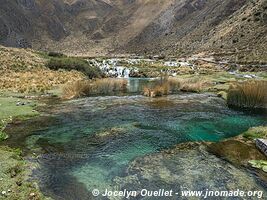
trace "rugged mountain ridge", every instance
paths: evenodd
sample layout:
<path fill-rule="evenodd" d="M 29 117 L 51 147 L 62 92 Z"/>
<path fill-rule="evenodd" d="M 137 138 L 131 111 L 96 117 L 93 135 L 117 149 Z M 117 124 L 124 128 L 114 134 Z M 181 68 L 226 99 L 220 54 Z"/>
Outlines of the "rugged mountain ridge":
<path fill-rule="evenodd" d="M 121 53 L 159 54 L 163 52 L 174 55 L 196 52 L 209 51 L 230 54 L 235 54 L 235 59 L 266 59 L 266 51 L 263 46 L 266 44 L 267 0 L 141 0 L 0 0 L 0 43 L 7 46 L 24 47 L 31 47 L 37 49 L 62 51 L 68 53 L 83 55 L 107 54 L 112 52 Z"/>
<path fill-rule="evenodd" d="M 198 52 L 205 51 L 216 52 L 222 54 L 233 54 L 235 60 L 247 60 L 252 61 L 253 59 L 266 61 L 266 51 L 265 47 L 267 40 L 267 1 L 226 0 L 222 1 L 188 0 L 172 7 L 163 12 L 159 18 L 151 24 L 137 37 L 128 43 L 136 52 L 140 51 L 151 52 L 160 52 L 167 51 L 173 54 L 180 54 L 184 52 Z M 162 45 L 156 45 L 157 43 Z"/>

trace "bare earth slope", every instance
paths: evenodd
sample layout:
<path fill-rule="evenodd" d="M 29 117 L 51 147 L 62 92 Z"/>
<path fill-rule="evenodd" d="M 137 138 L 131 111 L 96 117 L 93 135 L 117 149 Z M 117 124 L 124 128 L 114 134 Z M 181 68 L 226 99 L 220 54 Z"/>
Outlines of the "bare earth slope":
<path fill-rule="evenodd" d="M 7 46 L 22 47 L 32 47 L 36 49 L 56 50 L 79 55 L 95 55 L 106 54 L 110 52 L 121 53 L 141 53 L 156 54 L 164 52 L 175 55 L 185 53 L 204 51 L 209 51 L 232 55 L 233 59 L 246 60 L 267 60 L 266 51 L 264 47 L 266 43 L 267 5 L 266 0 L 141 0 L 18 0 L 0 0 L 0 43 Z"/>

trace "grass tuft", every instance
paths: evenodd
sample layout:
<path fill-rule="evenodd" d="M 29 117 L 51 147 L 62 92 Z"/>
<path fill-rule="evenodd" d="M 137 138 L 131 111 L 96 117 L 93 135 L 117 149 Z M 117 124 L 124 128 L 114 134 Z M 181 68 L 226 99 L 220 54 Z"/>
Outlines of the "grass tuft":
<path fill-rule="evenodd" d="M 70 99 L 88 96 L 101 95 L 109 95 L 114 94 L 120 92 L 126 92 L 127 88 L 127 81 L 122 79 L 118 79 L 109 78 L 105 79 L 87 80 L 82 80 L 67 84 L 63 87 L 63 98 L 66 99 Z"/>
<path fill-rule="evenodd" d="M 155 97 L 162 96 L 170 94 L 172 94 L 179 91 L 188 92 L 200 92 L 202 91 L 211 84 L 207 81 L 199 78 L 194 78 L 180 79 L 172 77 L 165 77 L 163 78 L 162 78 L 155 84 L 151 86 L 144 87 L 143 92 L 144 96 Z"/>
<path fill-rule="evenodd" d="M 241 83 L 237 83 L 233 85 L 231 85 L 228 92 L 227 103 L 230 106 L 242 108 L 266 108 L 267 106 L 267 81 L 248 81 Z"/>
<path fill-rule="evenodd" d="M 157 81 L 153 84 L 149 86 L 144 87 L 143 89 L 143 93 L 145 96 L 152 97 L 158 97 L 170 94 L 170 93 L 174 93 L 178 91 L 179 91 L 180 85 L 180 84 L 179 80 L 175 78 L 169 77 L 166 74 L 165 76 L 161 76 L 160 80 Z"/>
<path fill-rule="evenodd" d="M 204 90 L 205 90 L 205 88 L 209 86 L 210 83 L 207 81 L 203 79 L 196 77 L 193 78 L 183 79 L 178 80 L 180 81 L 180 87 L 181 91 L 188 92 L 200 92 Z"/>

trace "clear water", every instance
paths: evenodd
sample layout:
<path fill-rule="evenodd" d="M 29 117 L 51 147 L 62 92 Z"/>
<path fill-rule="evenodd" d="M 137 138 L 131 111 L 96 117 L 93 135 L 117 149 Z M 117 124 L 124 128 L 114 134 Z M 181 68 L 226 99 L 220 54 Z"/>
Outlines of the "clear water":
<path fill-rule="evenodd" d="M 141 96 L 105 97 L 92 97 L 68 102 L 55 106 L 49 112 L 54 116 L 50 123 L 39 125 L 37 129 L 33 129 L 27 139 L 27 147 L 34 148 L 39 154 L 38 161 L 41 167 L 35 171 L 35 175 L 41 183 L 42 189 L 45 193 L 57 199 L 91 199 L 90 192 L 94 187 L 102 191 L 108 188 L 112 188 L 117 184 L 114 180 L 127 175 L 127 169 L 135 159 L 171 148 L 177 144 L 192 141 L 211 141 L 215 142 L 226 138 L 238 135 L 250 127 L 266 124 L 266 118 L 262 115 L 250 115 L 240 112 L 231 110 L 226 106 L 224 101 L 210 94 L 181 94 L 153 99 Z M 187 157 L 188 160 L 199 159 L 198 154 L 192 154 L 196 157 Z M 206 170 L 203 175 L 214 172 Z M 235 169 L 240 173 L 247 174 L 241 170 Z M 173 161 L 166 161 L 166 166 Z M 210 170 L 214 169 L 210 165 Z M 179 172 L 175 172 L 178 177 Z"/>

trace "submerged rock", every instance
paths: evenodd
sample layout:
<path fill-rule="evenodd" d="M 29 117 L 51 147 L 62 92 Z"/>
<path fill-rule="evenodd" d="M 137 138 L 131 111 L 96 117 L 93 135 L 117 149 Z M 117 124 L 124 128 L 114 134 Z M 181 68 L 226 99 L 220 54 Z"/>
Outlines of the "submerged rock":
<path fill-rule="evenodd" d="M 151 190 L 157 190 L 160 188 L 171 189 L 175 192 L 179 192 L 184 189 L 187 190 L 193 190 L 206 191 L 206 189 L 215 191 L 217 190 L 226 191 L 239 189 L 245 191 L 253 191 L 264 190 L 264 188 L 259 184 L 253 176 L 243 169 L 234 166 L 228 162 L 219 158 L 208 152 L 205 144 L 195 143 L 189 143 L 185 144 L 181 144 L 170 150 L 136 159 L 133 161 L 127 169 L 125 177 L 116 177 L 113 182 L 119 187 L 124 189 L 141 191 L 140 190 L 144 188 Z"/>
<path fill-rule="evenodd" d="M 99 133 L 95 136 L 103 138 L 104 137 L 110 137 L 119 135 L 124 133 L 127 131 L 123 128 L 118 127 L 114 127 L 110 129 Z"/>
<path fill-rule="evenodd" d="M 265 157 L 261 152 L 257 150 L 256 146 L 252 143 L 247 143 L 241 140 L 234 139 L 231 139 L 216 143 L 209 144 L 208 148 L 209 152 L 213 153 L 219 157 L 226 159 L 232 163 L 237 165 L 241 165 L 248 166 L 248 161 L 253 160 L 258 160 L 265 159 Z"/>

